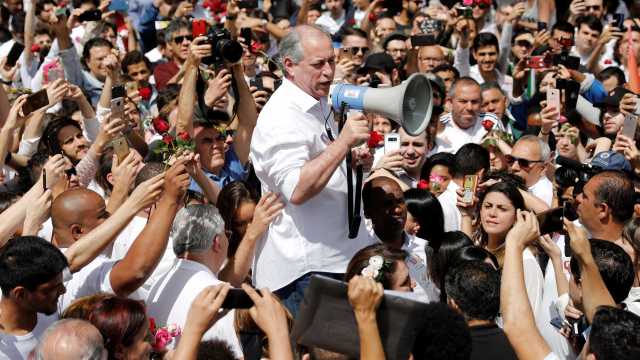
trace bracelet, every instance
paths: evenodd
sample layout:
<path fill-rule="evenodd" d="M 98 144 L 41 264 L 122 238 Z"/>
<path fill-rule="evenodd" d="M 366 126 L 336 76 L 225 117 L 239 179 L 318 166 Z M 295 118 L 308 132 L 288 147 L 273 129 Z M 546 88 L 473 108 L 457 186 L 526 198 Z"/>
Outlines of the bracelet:
<path fill-rule="evenodd" d="M 0 83 L 7 85 L 11 85 L 12 83 L 11 79 L 10 81 L 9 79 L 8 81 L 1 78 L 0 79 Z"/>
<path fill-rule="evenodd" d="M 545 133 L 546 132 L 540 131 L 540 134 L 544 136 L 548 136 L 550 133 L 550 131 Z"/>

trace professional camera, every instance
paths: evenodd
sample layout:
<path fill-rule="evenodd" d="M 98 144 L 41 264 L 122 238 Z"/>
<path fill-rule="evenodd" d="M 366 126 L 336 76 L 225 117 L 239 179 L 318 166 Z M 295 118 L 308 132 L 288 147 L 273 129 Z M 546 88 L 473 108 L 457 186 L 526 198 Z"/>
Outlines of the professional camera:
<path fill-rule="evenodd" d="M 225 61 L 232 63 L 234 63 L 240 60 L 243 53 L 243 49 L 240 43 L 232 39 L 229 31 L 225 29 L 220 29 L 212 28 L 207 34 L 207 43 L 211 44 L 212 51 L 212 55 L 207 57 L 202 60 L 203 63 L 208 65 L 221 64 Z"/>
<path fill-rule="evenodd" d="M 566 188 L 572 186 L 574 187 L 574 197 L 581 193 L 584 186 L 591 177 L 602 171 L 599 167 L 588 164 L 584 164 L 578 161 L 567 158 L 562 156 L 558 156 L 556 162 L 558 164 L 562 166 L 555 170 L 555 179 L 557 184 L 562 188 Z"/>

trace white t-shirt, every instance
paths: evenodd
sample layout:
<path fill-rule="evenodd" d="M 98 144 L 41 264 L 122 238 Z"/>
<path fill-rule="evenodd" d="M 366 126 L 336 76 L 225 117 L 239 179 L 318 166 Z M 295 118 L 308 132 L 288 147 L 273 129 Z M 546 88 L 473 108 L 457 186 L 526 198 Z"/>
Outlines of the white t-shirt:
<path fill-rule="evenodd" d="M 473 125 L 467 129 L 462 129 L 457 126 L 451 117 L 451 114 L 447 114 L 440 118 L 445 127 L 443 131 L 437 134 L 433 153 L 444 152 L 455 154 L 462 146 L 468 143 L 473 143 L 480 144 L 480 143 L 487 132 L 482 125 L 480 117 L 478 117 Z"/>
<path fill-rule="evenodd" d="M 113 267 L 118 262 L 111 260 L 102 254 L 97 256 L 94 260 L 77 272 L 73 274 L 71 279 L 65 282 L 66 291 L 65 294 L 61 295 L 58 301 L 58 313 L 60 314 L 73 302 L 79 298 L 95 294 L 101 292 L 114 294 L 110 281 L 110 273 Z M 67 249 L 61 249 L 63 252 Z"/>
<path fill-rule="evenodd" d="M 527 247 L 523 252 L 523 266 L 525 281 L 525 285 L 529 301 L 533 311 L 534 316 L 541 311 L 542 305 L 544 281 L 544 277 L 542 271 L 536 258 L 530 250 Z"/>
<path fill-rule="evenodd" d="M 43 333 L 51 324 L 57 320 L 57 313 L 51 316 L 47 316 L 39 313 L 37 316 L 37 323 L 35 328 L 30 332 L 24 335 L 16 336 L 0 332 L 0 360 L 9 360 L 28 359 L 29 353 L 34 349 Z"/>
<path fill-rule="evenodd" d="M 205 287 L 216 285 L 220 283 L 215 274 L 204 265 L 194 261 L 182 259 L 176 259 L 171 269 L 162 276 L 152 285 L 147 301 L 147 310 L 149 317 L 153 318 L 158 326 L 176 325 L 184 329 L 189 309 L 193 301 Z M 242 349 L 234 328 L 234 311 L 231 311 L 216 322 L 204 335 L 202 340 L 220 339 L 228 343 L 238 359 L 243 357 Z M 179 336 L 168 345 L 168 349 L 173 349 L 179 340 Z"/>
<path fill-rule="evenodd" d="M 548 206 L 552 206 L 553 194 L 553 185 L 551 181 L 547 177 L 543 175 L 535 184 L 527 190 L 532 194 L 545 202 Z"/>
<path fill-rule="evenodd" d="M 444 229 L 446 232 L 451 231 L 459 231 L 461 228 L 461 214 L 456 205 L 457 201 L 457 195 L 456 191 L 460 188 L 454 181 L 450 181 L 444 192 L 437 197 L 437 198 L 441 205 L 444 217 Z"/>
<path fill-rule="evenodd" d="M 628 311 L 640 316 L 640 287 L 632 287 L 629 292 L 628 296 L 623 302 L 626 306 Z"/>
<path fill-rule="evenodd" d="M 405 261 L 409 270 L 409 273 L 412 279 L 416 282 L 416 286 L 413 292 L 417 295 L 419 299 L 425 302 L 435 302 L 439 301 L 440 291 L 431 280 L 428 276 L 428 261 L 425 250 L 425 246 L 429 243 L 425 240 L 415 236 L 409 235 L 405 233 L 406 240 L 402 248 L 404 250 L 408 252 L 409 254 Z"/>

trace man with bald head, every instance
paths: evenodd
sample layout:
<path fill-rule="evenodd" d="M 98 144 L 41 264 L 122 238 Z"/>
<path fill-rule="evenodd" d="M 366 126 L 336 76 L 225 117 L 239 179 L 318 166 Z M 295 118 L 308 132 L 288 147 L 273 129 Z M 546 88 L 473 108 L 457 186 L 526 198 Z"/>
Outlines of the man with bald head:
<path fill-rule="evenodd" d="M 104 341 L 102 335 L 96 327 L 87 321 L 78 319 L 64 319 L 58 321 L 50 326 L 44 333 L 37 346 L 34 350 L 34 355 L 36 360 L 53 360 L 57 359 L 76 360 L 84 360 L 89 359 L 96 360 L 107 359 L 108 353 L 104 346 Z"/>
<path fill-rule="evenodd" d="M 53 243 L 62 249 L 71 264 L 78 257 L 85 259 L 80 266 L 71 267 L 71 272 L 77 271 L 69 281 L 65 282 L 67 291 L 60 299 L 58 305 L 60 310 L 64 309 L 77 298 L 100 292 L 112 293 L 122 296 L 128 296 L 142 285 L 154 270 L 165 251 L 170 229 L 174 218 L 190 180 L 184 160 L 180 160 L 166 172 L 139 185 L 123 205 L 109 218 L 103 199 L 91 190 L 83 189 L 75 189 L 67 191 L 56 198 L 52 205 L 52 221 L 54 229 Z M 135 240 L 124 258 L 119 261 L 112 260 L 101 253 L 136 214 L 151 204 L 162 190 L 162 195 L 156 203 L 156 208 L 145 227 Z M 70 256 L 69 251 L 75 252 Z"/>
<path fill-rule="evenodd" d="M 455 153 L 464 145 L 468 143 L 474 143 L 479 144 L 484 136 L 487 132 L 483 127 L 481 121 L 481 109 L 482 103 L 481 88 L 477 81 L 469 77 L 462 77 L 454 82 L 447 95 L 447 101 L 450 105 L 451 113 L 444 116 L 440 119 L 444 124 L 444 130 L 437 135 L 436 140 L 436 147 L 433 153 L 442 152 Z"/>
<path fill-rule="evenodd" d="M 253 270 L 254 282 L 257 287 L 267 287 L 275 291 L 295 316 L 304 291 L 311 275 L 319 272 L 339 279 L 353 254 L 372 241 L 362 225 L 356 238 L 348 240 L 347 191 L 346 167 L 342 164 L 349 151 L 357 162 L 372 161 L 372 156 L 350 150 L 369 139 L 368 121 L 362 113 L 349 117 L 342 131 L 339 133 L 327 102 L 327 96 L 333 80 L 336 62 L 330 36 L 318 27 L 305 25 L 294 28 L 280 43 L 279 51 L 284 66 L 285 78 L 261 112 L 252 138 L 250 157 L 264 192 L 280 193 L 286 205 L 279 220 L 273 222 L 257 247 Z"/>
<path fill-rule="evenodd" d="M 380 241 L 393 248 L 407 251 L 408 256 L 405 261 L 412 279 L 415 283 L 414 291 L 425 301 L 438 301 L 439 293 L 435 287 L 427 278 L 427 257 L 424 249 L 428 241 L 409 234 L 404 231 L 407 215 L 407 208 L 402 190 L 397 180 L 385 176 L 381 176 L 372 179 L 364 185 L 362 193 L 364 208 L 364 214 L 371 222 L 374 235 Z"/>

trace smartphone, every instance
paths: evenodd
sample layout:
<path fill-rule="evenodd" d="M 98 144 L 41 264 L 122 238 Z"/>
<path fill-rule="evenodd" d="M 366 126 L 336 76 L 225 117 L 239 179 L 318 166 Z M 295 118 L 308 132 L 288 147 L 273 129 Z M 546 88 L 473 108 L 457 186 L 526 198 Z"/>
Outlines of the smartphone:
<path fill-rule="evenodd" d="M 617 28 L 617 29 L 621 31 L 623 30 L 624 14 L 616 13 L 614 14 L 613 15 L 614 21 L 613 26 Z"/>
<path fill-rule="evenodd" d="M 43 188 L 44 191 L 48 190 L 47 189 L 46 172 L 46 168 L 43 167 L 42 172 Z"/>
<path fill-rule="evenodd" d="M 384 153 L 387 154 L 393 151 L 396 151 L 400 149 L 400 135 L 397 133 L 389 133 L 384 135 Z"/>
<path fill-rule="evenodd" d="M 110 4 L 108 8 L 109 11 L 114 11 L 122 13 L 126 13 L 128 10 L 128 1 L 124 0 L 111 0 Z"/>
<path fill-rule="evenodd" d="M 527 67 L 531 68 L 532 69 L 544 69 L 550 67 L 551 64 L 548 57 L 543 55 L 534 55 L 536 56 L 531 56 L 527 61 Z"/>
<path fill-rule="evenodd" d="M 48 105 L 49 101 L 45 88 L 27 97 L 27 99 L 22 108 L 23 112 L 25 116 L 29 115 L 30 113 Z"/>
<path fill-rule="evenodd" d="M 541 21 L 537 22 L 537 28 L 538 32 L 540 32 L 546 30 L 547 30 L 548 26 L 546 22 L 539 22 Z"/>
<path fill-rule="evenodd" d="M 547 106 L 553 106 L 559 113 L 561 109 L 560 95 L 560 91 L 559 89 L 549 88 L 547 91 Z"/>
<path fill-rule="evenodd" d="M 559 317 L 555 317 L 550 320 L 550 324 L 557 329 L 560 330 L 562 329 L 564 324 L 562 319 Z"/>
<path fill-rule="evenodd" d="M 476 192 L 478 181 L 478 175 L 465 175 L 463 185 L 464 192 L 463 193 L 463 202 L 470 204 L 473 202 L 473 198 Z"/>
<path fill-rule="evenodd" d="M 138 82 L 136 81 L 129 81 L 125 84 L 126 92 L 128 95 L 133 93 L 134 95 L 138 94 L 138 88 L 139 90 Z"/>
<path fill-rule="evenodd" d="M 415 36 L 411 36 L 411 46 L 413 47 L 428 46 L 433 45 L 437 42 L 436 41 L 435 37 L 432 35 L 413 35 Z"/>
<path fill-rule="evenodd" d="M 121 164 L 124 159 L 128 156 L 130 151 L 129 149 L 129 145 L 127 141 L 126 137 L 122 136 L 117 138 L 112 141 L 112 145 L 115 153 L 118 159 L 118 162 Z"/>
<path fill-rule="evenodd" d="M 77 17 L 80 22 L 99 21 L 102 19 L 102 13 L 100 10 L 96 9 L 94 10 L 88 10 L 84 12 Z"/>
<path fill-rule="evenodd" d="M 622 130 L 622 135 L 624 135 L 632 140 L 635 140 L 635 136 L 637 125 L 637 117 L 634 115 L 627 114 L 625 117 Z"/>
<path fill-rule="evenodd" d="M 110 104 L 111 112 L 111 119 L 118 118 L 123 119 L 124 117 L 125 106 L 124 103 L 124 99 L 123 97 L 119 97 L 111 100 L 111 106 Z"/>
<path fill-rule="evenodd" d="M 126 94 L 125 91 L 125 89 L 123 85 L 117 85 L 112 87 L 112 99 L 119 98 L 124 98 Z"/>
<path fill-rule="evenodd" d="M 575 56 L 568 55 L 568 53 L 562 53 L 560 54 L 554 55 L 553 60 L 553 65 L 564 65 L 567 69 L 578 70 L 578 69 L 580 65 L 580 58 Z"/>
<path fill-rule="evenodd" d="M 255 79 L 251 80 L 250 81 L 250 87 L 256 87 L 258 91 L 264 89 L 264 86 L 262 77 L 258 76 L 256 76 Z"/>
<path fill-rule="evenodd" d="M 201 19 L 195 19 L 193 20 L 192 21 L 192 34 L 193 38 L 195 38 L 201 36 L 206 35 L 207 31 L 207 24 L 205 20 Z"/>
<path fill-rule="evenodd" d="M 15 66 L 24 49 L 24 45 L 18 42 L 14 42 L 7 56 L 6 65 L 7 67 L 12 68 Z"/>
<path fill-rule="evenodd" d="M 244 40 L 246 46 L 250 49 L 251 49 L 252 36 L 252 32 L 251 28 L 246 27 L 242 27 L 240 31 L 240 35 Z"/>
<path fill-rule="evenodd" d="M 557 207 L 538 214 L 537 217 L 539 223 L 540 235 L 548 234 L 556 232 L 561 232 L 563 229 L 563 221 L 564 207 Z"/>
<path fill-rule="evenodd" d="M 340 55 L 340 60 L 346 59 L 348 60 L 352 60 L 353 56 L 349 48 L 341 48 Z"/>
<path fill-rule="evenodd" d="M 246 309 L 250 308 L 254 305 L 253 301 L 243 289 L 237 288 L 233 288 L 228 291 L 227 295 L 222 304 L 220 308 L 227 309 Z"/>
<path fill-rule="evenodd" d="M 238 3 L 238 7 L 241 9 L 254 9 L 258 8 L 258 1 L 256 0 L 239 0 Z"/>

